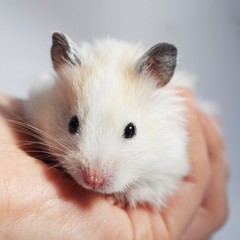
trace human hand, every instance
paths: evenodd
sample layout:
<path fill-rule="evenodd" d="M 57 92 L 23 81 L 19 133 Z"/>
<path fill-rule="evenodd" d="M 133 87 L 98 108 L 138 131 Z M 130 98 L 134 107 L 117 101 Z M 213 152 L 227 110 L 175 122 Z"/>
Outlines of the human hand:
<path fill-rule="evenodd" d="M 161 213 L 140 207 L 135 210 L 129 209 L 125 210 L 111 205 L 108 201 L 96 194 L 82 189 L 70 179 L 58 171 L 29 156 L 17 146 L 18 141 L 16 135 L 9 126 L 6 119 L 1 113 L 0 122 L 0 194 L 1 198 L 0 207 L 0 234 L 7 239 L 137 239 L 179 239 L 182 235 L 182 239 L 207 239 L 223 222 L 226 218 L 226 194 L 225 190 L 226 176 L 226 167 L 223 160 L 222 144 L 221 139 L 212 125 L 212 121 L 198 110 L 193 103 L 188 102 L 188 109 L 187 114 L 189 123 L 188 127 L 191 135 L 190 151 L 191 173 L 183 182 L 176 193 L 169 200 L 166 208 L 162 209 Z M 8 109 L 14 110 L 19 102 L 2 96 L 0 102 L 6 102 L 2 106 L 2 113 Z M 192 101 L 193 97 L 186 91 L 181 93 Z"/>

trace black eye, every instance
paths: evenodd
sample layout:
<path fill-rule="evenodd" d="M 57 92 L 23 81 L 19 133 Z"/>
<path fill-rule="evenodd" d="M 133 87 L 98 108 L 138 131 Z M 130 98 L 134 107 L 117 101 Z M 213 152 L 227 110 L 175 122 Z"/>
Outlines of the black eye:
<path fill-rule="evenodd" d="M 129 123 L 125 128 L 124 130 L 123 137 L 126 138 L 131 138 L 136 135 L 136 128 L 134 124 L 133 123 Z"/>
<path fill-rule="evenodd" d="M 79 127 L 79 121 L 76 115 L 75 114 L 72 118 L 71 116 L 71 120 L 70 118 L 68 129 L 71 134 L 74 134 L 78 131 Z"/>

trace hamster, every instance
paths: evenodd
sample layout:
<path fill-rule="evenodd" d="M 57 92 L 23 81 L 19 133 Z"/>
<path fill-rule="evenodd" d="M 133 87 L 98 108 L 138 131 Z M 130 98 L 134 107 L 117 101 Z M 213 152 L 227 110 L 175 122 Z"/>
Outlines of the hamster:
<path fill-rule="evenodd" d="M 176 85 L 177 81 L 170 83 L 175 71 L 177 59 L 177 48 L 169 43 L 159 43 L 147 50 L 137 45 L 111 39 L 102 40 L 92 44 L 84 43 L 80 48 L 65 34 L 56 32 L 52 36 L 51 59 L 56 74 L 39 80 L 30 92 L 25 108 L 28 121 L 40 134 L 40 138 L 65 171 L 82 187 L 106 195 L 111 195 L 118 199 L 122 199 L 133 208 L 140 204 L 147 204 L 159 210 L 177 187 L 182 178 L 189 173 L 188 151 L 188 135 L 186 127 L 184 100 L 171 85 Z"/>

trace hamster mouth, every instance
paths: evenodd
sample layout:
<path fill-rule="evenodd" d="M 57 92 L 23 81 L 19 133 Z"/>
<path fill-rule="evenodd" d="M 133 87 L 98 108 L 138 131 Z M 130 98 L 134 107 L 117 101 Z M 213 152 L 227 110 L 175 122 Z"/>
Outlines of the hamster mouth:
<path fill-rule="evenodd" d="M 91 185 L 90 183 L 90 185 L 85 183 L 84 181 L 80 181 L 82 182 L 77 184 L 79 184 L 84 188 L 88 190 L 90 190 L 98 193 L 105 194 L 111 194 L 115 192 L 109 187 L 109 185 L 107 183 L 107 182 L 103 184 L 97 184 Z"/>

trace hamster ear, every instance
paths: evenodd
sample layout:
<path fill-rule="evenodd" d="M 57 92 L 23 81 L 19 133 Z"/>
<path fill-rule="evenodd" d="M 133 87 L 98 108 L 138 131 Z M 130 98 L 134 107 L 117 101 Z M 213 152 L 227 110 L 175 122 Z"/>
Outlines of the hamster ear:
<path fill-rule="evenodd" d="M 146 52 L 138 61 L 137 65 L 137 69 L 138 73 L 146 75 L 155 78 L 159 87 L 161 87 L 166 85 L 170 80 L 174 73 L 174 72 L 176 65 L 177 53 L 177 49 L 174 45 L 166 43 L 160 43 L 155 45 Z"/>
<path fill-rule="evenodd" d="M 72 66 L 81 65 L 81 62 L 78 55 L 77 47 L 73 42 L 68 36 L 64 34 L 59 32 L 56 32 L 52 34 L 52 40 L 51 55 L 53 66 L 56 71 L 60 68 L 64 66 Z"/>

